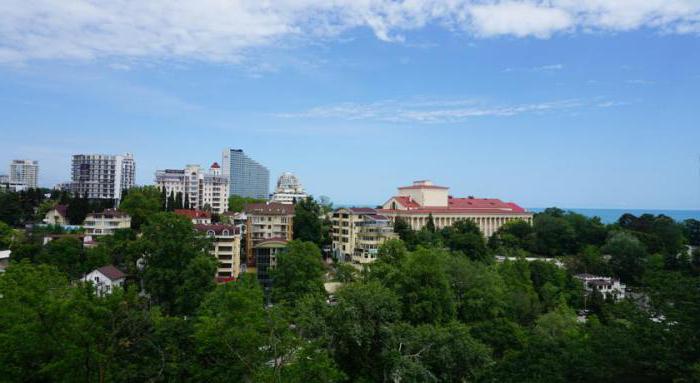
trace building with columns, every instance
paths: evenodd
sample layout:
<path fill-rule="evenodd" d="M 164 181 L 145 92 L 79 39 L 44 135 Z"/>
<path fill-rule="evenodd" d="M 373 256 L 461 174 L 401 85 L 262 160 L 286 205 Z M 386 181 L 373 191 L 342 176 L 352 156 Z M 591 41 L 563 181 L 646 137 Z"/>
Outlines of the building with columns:
<path fill-rule="evenodd" d="M 392 197 L 384 203 L 378 213 L 386 216 L 393 220 L 397 217 L 402 217 L 415 231 L 423 228 L 427 223 L 431 214 L 437 230 L 449 226 L 460 220 L 470 220 L 475 222 L 486 237 L 490 237 L 505 223 L 516 220 L 523 220 L 531 224 L 534 214 L 511 202 L 504 202 L 498 199 L 469 197 L 463 198 L 457 198 L 449 195 L 448 187 L 433 185 L 431 181 L 424 180 L 416 181 L 411 185 L 398 188 L 398 195 Z"/>

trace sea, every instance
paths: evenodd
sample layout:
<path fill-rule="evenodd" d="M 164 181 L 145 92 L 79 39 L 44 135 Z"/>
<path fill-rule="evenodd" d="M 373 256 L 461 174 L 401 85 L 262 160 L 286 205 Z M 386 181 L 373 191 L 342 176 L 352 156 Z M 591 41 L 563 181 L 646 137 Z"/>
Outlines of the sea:
<path fill-rule="evenodd" d="M 674 210 L 652 209 L 605 209 L 583 208 L 560 208 L 567 211 L 571 211 L 590 217 L 599 217 L 603 223 L 609 224 L 611 223 L 615 223 L 623 214 L 628 213 L 638 216 L 644 214 L 661 215 L 665 215 L 672 218 L 677 221 L 683 221 L 687 219 L 693 219 L 700 220 L 700 210 Z M 541 212 L 545 210 L 545 208 L 527 208 L 527 210 L 534 212 Z"/>

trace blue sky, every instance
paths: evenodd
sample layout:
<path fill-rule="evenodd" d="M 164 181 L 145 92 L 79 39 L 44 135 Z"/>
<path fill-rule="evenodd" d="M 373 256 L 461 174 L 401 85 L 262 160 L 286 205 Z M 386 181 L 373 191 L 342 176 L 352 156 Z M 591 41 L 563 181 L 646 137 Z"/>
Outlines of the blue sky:
<path fill-rule="evenodd" d="M 219 161 L 223 147 L 240 148 L 270 168 L 273 177 L 292 170 L 313 195 L 326 195 L 340 204 L 380 204 L 400 185 L 426 178 L 450 187 L 453 194 L 500 198 L 531 207 L 555 207 L 700 209 L 700 2 L 692 0 L 471 1 L 284 1 L 270 3 L 238 1 L 148 2 L 117 0 L 106 5 L 87 0 L 26 2 L 11 0 L 0 4 L 0 164 L 19 157 L 40 160 L 40 183 L 46 187 L 69 179 L 70 154 L 90 152 L 135 153 L 138 183 L 150 184 L 156 169 Z"/>

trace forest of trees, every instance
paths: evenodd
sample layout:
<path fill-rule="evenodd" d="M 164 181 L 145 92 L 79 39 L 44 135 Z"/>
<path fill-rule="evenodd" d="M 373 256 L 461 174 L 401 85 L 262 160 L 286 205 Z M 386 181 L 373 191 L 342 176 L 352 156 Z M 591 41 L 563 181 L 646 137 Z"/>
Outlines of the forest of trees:
<path fill-rule="evenodd" d="M 415 232 L 399 219 L 394 227 L 401 239 L 385 242 L 375 263 L 363 268 L 323 262 L 320 248 L 329 241 L 329 226 L 318 214 L 323 208 L 312 199 L 296 205 L 294 233 L 298 236 L 277 259 L 270 306 L 254 276 L 246 275 L 231 283 L 216 285 L 213 280 L 216 263 L 206 253 L 207 239 L 196 234 L 189 220 L 164 210 L 159 192 L 136 189 L 129 192 L 120 207 L 140 220 L 137 227 L 100 240 L 98 247 L 85 249 L 73 238 L 56 239 L 44 247 L 40 241 L 45 229 L 23 230 L 21 225 L 32 220 L 45 199 L 0 195 L 0 213 L 23 211 L 21 218 L 0 223 L 0 248 L 12 248 L 12 263 L 0 277 L 0 382 L 142 382 L 236 381 L 271 382 L 700 382 L 700 252 L 688 252 L 687 245 L 700 246 L 700 221 L 676 222 L 666 216 L 625 215 L 613 224 L 552 208 L 536 215 L 533 224 L 510 222 L 486 242 L 476 225 L 466 221 L 438 231 L 433 224 Z M 637 298 L 612 303 L 595 294 L 587 297 L 573 274 L 587 272 L 621 278 Z M 115 264 L 131 276 L 127 288 L 99 298 L 89 286 L 75 282 L 83 273 L 103 264 Z M 557 257 L 567 266 L 561 269 L 549 261 L 525 262 L 524 256 Z M 344 283 L 331 297 L 323 286 L 330 280 Z M 516 261 L 495 262 L 495 255 L 515 257 Z M 589 318 L 580 322 L 576 312 L 586 308 Z"/>

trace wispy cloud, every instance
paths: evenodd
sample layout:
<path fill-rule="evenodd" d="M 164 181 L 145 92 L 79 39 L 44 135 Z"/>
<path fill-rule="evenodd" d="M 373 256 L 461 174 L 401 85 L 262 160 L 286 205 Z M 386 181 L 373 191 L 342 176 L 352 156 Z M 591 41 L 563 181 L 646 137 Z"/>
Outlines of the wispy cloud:
<path fill-rule="evenodd" d="M 626 82 L 627 84 L 636 85 L 650 85 L 654 84 L 654 81 L 647 80 L 641 79 L 634 79 L 630 80 L 627 80 Z"/>
<path fill-rule="evenodd" d="M 320 106 L 299 112 L 275 114 L 283 118 L 328 119 L 338 119 L 351 121 L 362 120 L 391 123 L 443 124 L 463 122 L 473 118 L 484 117 L 506 117 L 524 114 L 538 114 L 589 107 L 610 107 L 623 104 L 610 101 L 590 101 L 578 99 L 570 99 L 510 105 L 487 105 L 472 99 L 458 100 L 408 101 L 386 100 L 370 103 L 342 103 L 334 105 Z"/>
<path fill-rule="evenodd" d="M 126 58 L 141 60 L 199 60 L 213 62 L 239 62 L 257 48 L 287 46 L 292 42 L 310 43 L 343 40 L 348 38 L 348 31 L 360 28 L 370 29 L 377 39 L 388 42 L 402 42 L 410 47 L 413 43 L 403 34 L 431 25 L 478 38 L 505 36 L 546 38 L 559 33 L 625 31 L 647 28 L 666 33 L 700 34 L 700 2 L 693 0 L 602 1 L 598 0 L 419 0 L 405 1 L 383 0 L 364 1 L 350 0 L 279 0 L 274 2 L 254 0 L 210 0 L 188 1 L 156 0 L 115 0 L 98 2 L 94 0 L 5 0 L 0 2 L 0 62 L 16 63 L 31 60 L 59 59 L 64 60 L 91 60 L 98 59 L 122 61 Z"/>
<path fill-rule="evenodd" d="M 520 67 L 516 68 L 510 67 L 503 70 L 505 72 L 547 72 L 558 71 L 564 69 L 564 64 L 548 64 L 544 65 L 532 67 Z"/>

